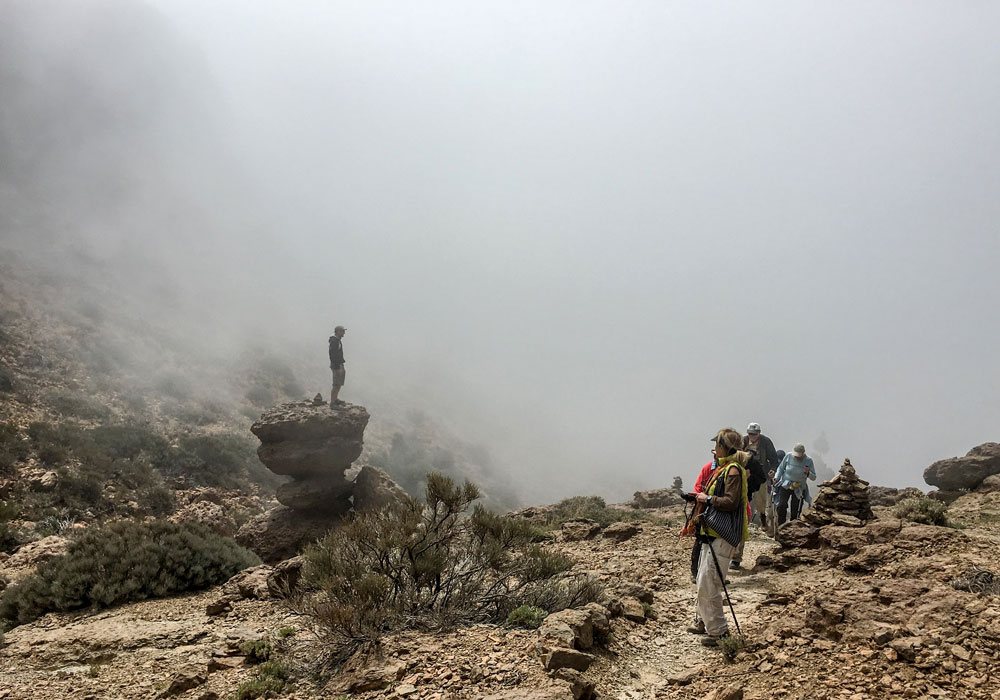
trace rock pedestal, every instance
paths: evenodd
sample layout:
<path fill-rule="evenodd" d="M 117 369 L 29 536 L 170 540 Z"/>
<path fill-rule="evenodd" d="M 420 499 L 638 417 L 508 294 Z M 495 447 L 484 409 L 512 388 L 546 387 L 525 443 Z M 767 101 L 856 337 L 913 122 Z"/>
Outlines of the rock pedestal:
<path fill-rule="evenodd" d="M 356 481 L 347 481 L 345 473 L 362 452 L 364 431 L 370 417 L 365 407 L 349 404 L 329 405 L 316 400 L 284 404 L 271 409 L 252 425 L 251 430 L 262 442 L 257 452 L 261 462 L 276 474 L 291 476 L 293 480 L 278 486 L 276 496 L 281 506 L 250 520 L 237 533 L 236 540 L 256 552 L 266 563 L 294 557 L 304 546 L 321 537 L 338 524 L 349 510 L 369 510 L 403 502 L 409 497 L 384 471 L 365 465 Z"/>
<path fill-rule="evenodd" d="M 277 493 L 278 501 L 296 511 L 320 511 L 338 515 L 349 510 L 353 487 L 344 477 L 344 473 L 361 454 L 363 447 L 363 434 L 370 416 L 364 407 L 350 404 L 330 406 L 309 401 L 285 404 L 270 410 L 251 426 L 251 430 L 261 441 L 257 457 L 275 474 L 293 476 L 293 481 L 279 486 Z"/>

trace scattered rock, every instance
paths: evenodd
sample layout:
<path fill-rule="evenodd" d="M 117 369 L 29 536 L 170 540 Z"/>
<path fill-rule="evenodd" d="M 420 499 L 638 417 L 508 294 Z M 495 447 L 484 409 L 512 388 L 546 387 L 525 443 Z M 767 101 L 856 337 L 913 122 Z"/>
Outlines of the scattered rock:
<path fill-rule="evenodd" d="M 1000 492 L 1000 474 L 992 474 L 994 475 L 987 476 L 980 484 L 977 489 L 980 492 Z"/>
<path fill-rule="evenodd" d="M 33 573 L 39 564 L 66 553 L 69 543 L 67 538 L 57 535 L 51 535 L 36 541 L 24 544 L 14 552 L 4 564 L 5 573 L 13 580 L 17 580 Z"/>
<path fill-rule="evenodd" d="M 642 603 L 652 604 L 654 601 L 654 592 L 646 587 L 634 582 L 626 582 L 615 589 L 618 594 L 623 597 L 631 597 L 636 599 Z"/>
<path fill-rule="evenodd" d="M 622 598 L 623 610 L 623 616 L 628 620 L 641 624 L 645 623 L 647 618 L 645 608 L 641 602 L 635 598 L 629 597 Z"/>
<path fill-rule="evenodd" d="M 222 598 L 218 600 L 208 603 L 205 610 L 207 616 L 215 616 L 227 614 L 232 611 L 232 606 L 230 598 Z"/>

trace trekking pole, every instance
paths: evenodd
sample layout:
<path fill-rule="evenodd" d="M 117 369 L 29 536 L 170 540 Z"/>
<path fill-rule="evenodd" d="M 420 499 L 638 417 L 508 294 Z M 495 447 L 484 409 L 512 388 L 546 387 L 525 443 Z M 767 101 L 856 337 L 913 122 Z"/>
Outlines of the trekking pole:
<path fill-rule="evenodd" d="M 735 611 L 726 586 L 726 581 L 713 548 L 711 540 L 706 538 L 706 543 L 708 544 L 713 561 L 725 594 L 726 599 L 729 605 L 738 634 L 742 637 L 742 634 Z"/>

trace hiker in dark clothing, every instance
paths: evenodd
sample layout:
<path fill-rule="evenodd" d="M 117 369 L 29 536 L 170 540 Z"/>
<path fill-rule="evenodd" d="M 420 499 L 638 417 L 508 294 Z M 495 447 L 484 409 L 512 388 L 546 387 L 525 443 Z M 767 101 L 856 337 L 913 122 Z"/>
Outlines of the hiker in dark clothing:
<path fill-rule="evenodd" d="M 345 403 L 338 398 L 340 390 L 345 382 L 346 372 L 344 367 L 345 361 L 342 340 L 346 330 L 343 326 L 336 326 L 334 334 L 329 339 L 329 351 L 330 365 L 333 375 L 330 406 Z"/>

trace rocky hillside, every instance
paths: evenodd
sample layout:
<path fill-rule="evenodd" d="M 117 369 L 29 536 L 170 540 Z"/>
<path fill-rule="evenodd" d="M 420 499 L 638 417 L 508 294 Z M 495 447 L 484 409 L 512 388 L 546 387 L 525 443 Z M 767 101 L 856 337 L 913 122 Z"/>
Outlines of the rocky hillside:
<path fill-rule="evenodd" d="M 302 700 L 335 697 L 400 699 L 559 700 L 599 697 L 633 700 L 649 698 L 994 698 L 1000 665 L 1000 548 L 995 523 L 1000 520 L 998 493 L 964 495 L 948 509 L 949 526 L 924 525 L 898 519 L 893 509 L 876 506 L 866 520 L 856 516 L 868 507 L 863 482 L 850 475 L 823 488 L 825 506 L 812 520 L 799 522 L 810 534 L 804 539 L 780 537 L 777 543 L 754 528 L 741 572 L 731 572 L 729 588 L 744 637 L 729 653 L 703 647 L 684 629 L 692 617 L 695 591 L 688 574 L 690 541 L 677 536 L 683 517 L 680 506 L 632 512 L 643 520 L 608 524 L 569 522 L 544 547 L 574 559 L 572 574 L 597 576 L 607 591 L 602 603 L 550 615 L 537 631 L 513 626 L 476 624 L 438 633 L 410 631 L 389 635 L 378 647 L 357 654 L 336 671 L 323 666 L 325 643 L 321 626 L 283 596 L 297 562 L 247 570 L 225 585 L 200 594 L 124 606 L 100 613 L 53 614 L 9 632 L 0 655 L 0 697 L 45 700 L 70 697 L 134 698 L 177 697 L 194 698 L 251 697 L 274 667 L 260 665 L 264 657 L 279 661 L 285 675 L 273 697 Z"/>

